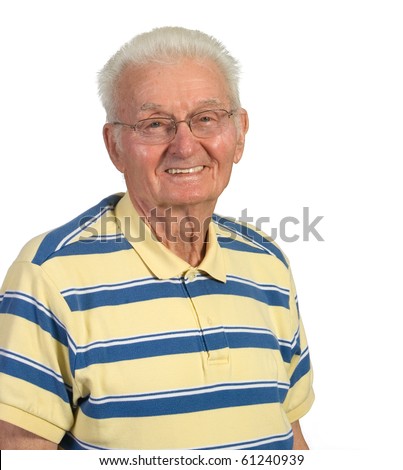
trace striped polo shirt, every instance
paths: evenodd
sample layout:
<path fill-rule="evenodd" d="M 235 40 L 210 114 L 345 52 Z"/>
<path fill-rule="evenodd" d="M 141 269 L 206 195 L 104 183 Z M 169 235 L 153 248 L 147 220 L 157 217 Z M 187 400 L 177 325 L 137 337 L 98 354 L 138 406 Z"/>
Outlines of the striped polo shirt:
<path fill-rule="evenodd" d="M 197 268 L 191 266 L 160 243 L 135 211 L 128 196 L 116 193 L 65 225 L 29 241 L 9 270 L 0 293 L 0 418 L 57 443 L 64 449 L 292 449 L 293 437 L 290 423 L 302 417 L 311 407 L 313 400 L 311 365 L 304 330 L 298 310 L 296 295 L 288 260 L 273 241 L 253 227 L 214 215 L 209 227 L 205 258 Z"/>

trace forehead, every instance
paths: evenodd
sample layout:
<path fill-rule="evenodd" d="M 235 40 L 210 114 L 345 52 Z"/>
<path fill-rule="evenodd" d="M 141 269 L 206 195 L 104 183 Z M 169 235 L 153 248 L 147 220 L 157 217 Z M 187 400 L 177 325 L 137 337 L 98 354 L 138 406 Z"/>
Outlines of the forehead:
<path fill-rule="evenodd" d="M 216 64 L 210 60 L 200 61 L 185 59 L 173 64 L 150 64 L 139 67 L 128 66 L 122 73 L 117 84 L 118 109 L 122 112 L 134 112 L 158 110 L 164 110 L 168 112 L 183 109 L 188 111 L 198 106 L 223 106 L 229 104 L 229 92 L 228 85 L 223 74 Z"/>

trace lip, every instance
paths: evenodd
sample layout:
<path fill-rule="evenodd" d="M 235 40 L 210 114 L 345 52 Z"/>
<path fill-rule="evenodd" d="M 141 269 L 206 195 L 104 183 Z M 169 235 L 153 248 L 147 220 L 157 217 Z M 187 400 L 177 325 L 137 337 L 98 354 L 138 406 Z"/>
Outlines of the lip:
<path fill-rule="evenodd" d="M 203 165 L 197 165 L 197 166 L 182 168 L 175 167 L 166 169 L 165 171 L 166 173 L 173 176 L 180 175 L 196 175 L 200 173 L 204 170 L 205 166 Z"/>

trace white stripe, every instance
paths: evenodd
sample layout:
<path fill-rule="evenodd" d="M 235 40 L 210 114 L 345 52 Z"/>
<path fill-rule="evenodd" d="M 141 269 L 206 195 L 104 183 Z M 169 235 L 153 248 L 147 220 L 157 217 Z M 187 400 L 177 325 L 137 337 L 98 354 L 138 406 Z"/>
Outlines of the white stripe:
<path fill-rule="evenodd" d="M 63 239 L 61 241 L 57 246 L 55 250 L 55 252 L 56 252 L 62 248 L 69 240 L 79 233 L 83 231 L 90 225 L 98 220 L 104 213 L 108 211 L 114 207 L 113 205 L 109 205 L 104 207 L 101 211 L 86 223 L 77 228 L 69 234 Z"/>
<path fill-rule="evenodd" d="M 46 374 L 55 378 L 61 383 L 64 384 L 64 381 L 62 377 L 55 372 L 46 368 L 46 367 L 38 363 L 32 361 L 31 359 L 25 358 L 20 357 L 9 351 L 7 353 L 5 350 L 1 351 L 0 349 L 0 355 L 13 359 L 21 363 L 25 364 L 42 372 L 46 373 Z"/>
<path fill-rule="evenodd" d="M 190 331 L 188 332 L 169 333 L 146 337 L 137 337 L 124 339 L 110 340 L 104 343 L 100 342 L 95 342 L 81 347 L 77 347 L 77 352 L 82 353 L 99 347 L 106 348 L 112 346 L 124 345 L 148 342 L 164 339 L 197 336 L 201 336 L 201 331 Z"/>
<path fill-rule="evenodd" d="M 156 394 L 142 395 L 132 395 L 101 398 L 97 399 L 89 398 L 89 402 L 96 405 L 100 404 L 122 402 L 128 402 L 150 400 L 154 400 L 178 397 L 191 396 L 209 393 L 213 393 L 217 391 L 263 388 L 277 388 L 288 389 L 290 384 L 275 382 L 255 382 L 253 383 L 249 383 L 230 385 L 219 385 L 209 388 L 198 388 L 187 390 L 172 392 L 160 392 Z"/>
<path fill-rule="evenodd" d="M 241 283 L 246 285 L 250 285 L 259 289 L 264 290 L 268 290 L 277 291 L 284 294 L 289 294 L 289 290 L 288 289 L 273 285 L 265 284 L 260 284 L 250 280 L 242 278 L 232 275 L 227 275 L 227 279 L 233 280 L 235 282 Z"/>
<path fill-rule="evenodd" d="M 298 328 L 292 340 L 290 341 L 282 339 L 278 339 L 279 343 L 284 346 L 288 347 L 291 349 L 295 346 L 299 337 L 300 326 L 299 328 L 299 325 Z"/>
<path fill-rule="evenodd" d="M 237 333 L 241 332 L 253 334 L 258 334 L 269 335 L 275 337 L 275 336 L 270 330 L 248 327 L 217 327 L 206 329 L 202 331 L 196 330 L 185 330 L 181 332 L 171 333 L 164 333 L 147 336 L 141 336 L 128 338 L 124 338 L 112 340 L 108 340 L 104 342 L 98 341 L 82 346 L 78 346 L 74 351 L 78 353 L 84 353 L 93 349 L 99 348 L 103 348 L 148 342 L 174 338 L 196 337 L 200 337 L 203 335 L 215 334 L 223 331 L 228 334 L 235 332 Z M 290 343 L 285 340 L 280 340 L 276 339 L 285 346 L 290 348 Z"/>
<path fill-rule="evenodd" d="M 307 355 L 308 357 L 309 352 L 309 348 L 307 346 L 306 348 L 302 353 L 300 357 L 299 362 L 301 362 Z"/>
<path fill-rule="evenodd" d="M 229 326 L 225 326 L 221 327 L 227 332 L 231 333 L 232 332 L 242 332 L 256 334 L 268 334 L 273 336 L 273 334 L 270 330 L 263 328 L 258 328 L 246 326 L 231 327 Z M 221 329 L 222 328 L 215 328 L 217 329 Z"/>
<path fill-rule="evenodd" d="M 153 284 L 162 283 L 160 282 L 175 284 L 181 284 L 182 282 L 181 278 L 163 280 L 151 278 L 144 278 L 137 280 L 129 281 L 122 283 L 96 285 L 86 288 L 71 287 L 63 290 L 61 294 L 65 297 L 72 295 L 88 294 L 91 293 L 106 291 L 120 290 L 128 288 Z M 265 284 L 260 284 L 250 280 L 237 277 L 232 275 L 228 275 L 227 279 L 243 284 L 252 286 L 264 291 L 276 291 L 280 293 L 288 295 L 289 294 L 289 290 L 285 288 L 273 285 Z M 202 281 L 210 279 L 210 278 L 204 275 L 197 275 L 193 280 Z"/>
<path fill-rule="evenodd" d="M 4 298 L 12 298 L 19 299 L 36 306 L 38 310 L 42 311 L 45 315 L 53 320 L 66 331 L 66 328 L 64 324 L 51 312 L 47 309 L 37 300 L 23 293 L 9 293 L 7 292 L 4 296 Z"/>
<path fill-rule="evenodd" d="M 290 291 L 286 288 L 270 284 L 261 284 L 251 280 L 230 274 L 227 274 L 227 280 L 233 280 L 231 281 L 253 286 L 262 290 L 274 290 L 288 295 Z M 193 280 L 202 281 L 211 279 L 208 276 L 204 275 L 197 274 Z"/>
<path fill-rule="evenodd" d="M 139 280 L 123 283 L 110 284 L 96 285 L 91 287 L 85 288 L 69 288 L 62 291 L 61 294 L 65 297 L 72 295 L 76 295 L 107 291 L 120 290 L 132 287 L 138 286 L 142 286 L 151 284 L 155 284 L 163 282 L 168 282 L 174 284 L 182 283 L 180 279 L 171 279 L 162 281 L 158 279 L 150 278 L 144 278 Z"/>
<path fill-rule="evenodd" d="M 246 441 L 239 443 L 230 444 L 223 446 L 218 446 L 220 447 L 214 446 L 204 447 L 200 449 L 195 448 L 195 450 L 210 450 L 208 449 L 217 450 L 236 450 L 240 449 L 241 450 L 245 449 L 245 446 L 250 447 L 255 447 L 259 446 L 263 444 L 278 442 L 282 441 L 287 440 L 292 436 L 292 430 L 288 434 L 269 437 L 258 440 L 255 439 Z"/>
<path fill-rule="evenodd" d="M 266 247 L 262 245 L 258 242 L 252 238 L 242 233 L 237 230 L 217 221 L 214 221 L 216 224 L 222 227 L 226 230 L 228 230 L 236 234 L 240 237 L 249 241 L 264 251 L 270 254 L 271 255 L 276 257 L 276 255 Z M 270 243 L 271 243 L 270 240 L 266 240 Z"/>
<path fill-rule="evenodd" d="M 77 353 L 77 348 L 75 344 L 70 336 L 70 334 L 68 334 L 68 343 L 69 347 L 72 351 L 74 354 L 75 356 Z"/>
<path fill-rule="evenodd" d="M 88 237 L 83 239 L 87 241 L 89 240 L 93 241 L 100 240 L 114 240 L 119 239 L 124 237 L 125 236 L 121 233 L 117 233 L 115 234 L 108 234 Z"/>
<path fill-rule="evenodd" d="M 76 353 L 76 346 L 73 341 L 65 325 L 61 322 L 59 318 L 57 317 L 37 300 L 22 293 L 6 293 L 3 297 L 11 298 L 20 299 L 37 307 L 41 311 L 49 318 L 56 322 L 66 333 L 69 345 L 73 352 Z"/>

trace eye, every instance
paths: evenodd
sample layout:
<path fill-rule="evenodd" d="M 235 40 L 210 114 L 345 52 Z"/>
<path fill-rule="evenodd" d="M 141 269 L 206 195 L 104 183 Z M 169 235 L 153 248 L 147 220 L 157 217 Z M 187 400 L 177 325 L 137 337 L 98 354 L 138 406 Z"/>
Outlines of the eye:
<path fill-rule="evenodd" d="M 163 124 L 162 125 L 161 121 L 156 120 L 158 121 L 153 121 L 149 123 L 148 127 L 153 129 L 161 127 Z"/>
<path fill-rule="evenodd" d="M 172 126 L 171 120 L 167 118 L 151 118 L 149 119 L 145 119 L 138 122 L 136 128 L 138 132 L 150 134 L 151 133 L 156 133 L 165 132 L 169 130 Z"/>
<path fill-rule="evenodd" d="M 192 124 L 196 124 L 198 126 L 206 126 L 210 125 L 215 124 L 219 121 L 218 117 L 216 113 L 212 111 L 205 111 L 207 112 L 202 112 L 195 115 L 192 119 Z"/>

